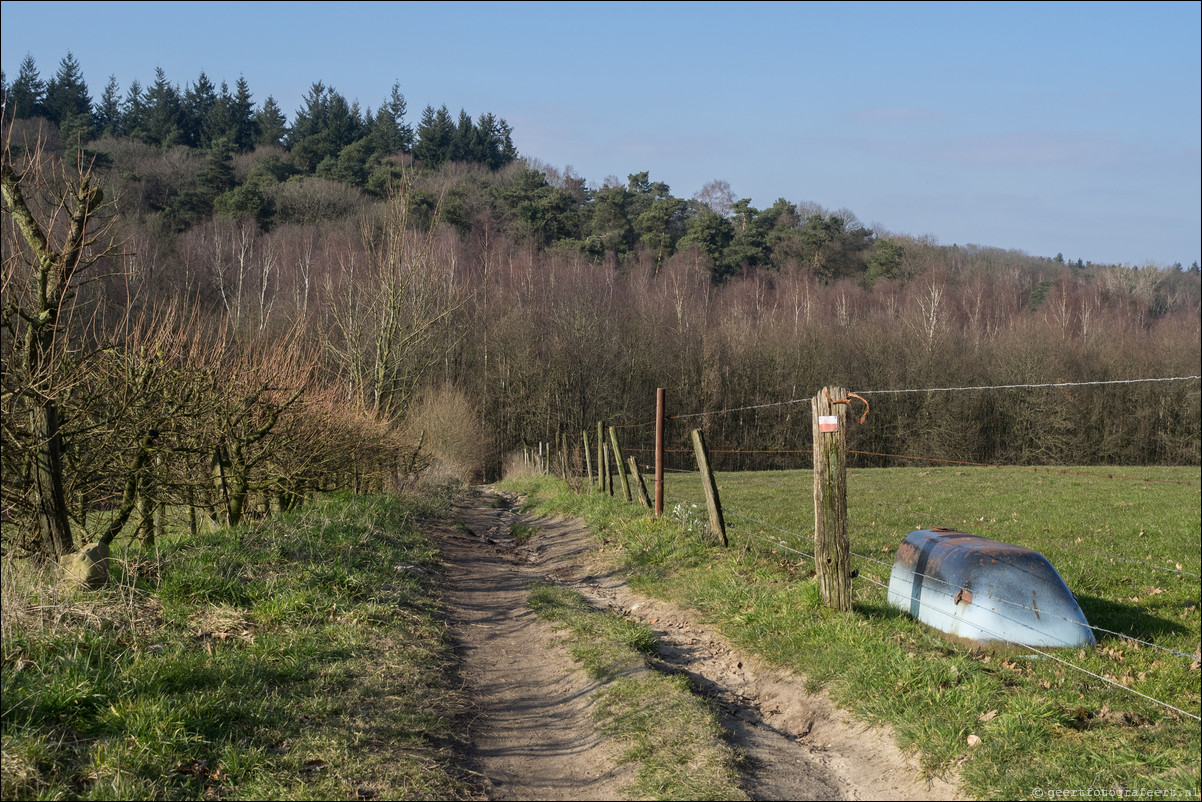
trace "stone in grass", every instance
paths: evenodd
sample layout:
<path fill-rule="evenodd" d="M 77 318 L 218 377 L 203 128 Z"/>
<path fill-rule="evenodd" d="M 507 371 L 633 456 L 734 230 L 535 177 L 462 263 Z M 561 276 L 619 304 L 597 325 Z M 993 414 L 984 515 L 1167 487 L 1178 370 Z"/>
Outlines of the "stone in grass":
<path fill-rule="evenodd" d="M 60 561 L 63 579 L 67 584 L 88 589 L 97 589 L 106 585 L 109 579 L 109 565 L 110 549 L 108 543 L 97 543 L 78 551 L 63 556 Z"/>

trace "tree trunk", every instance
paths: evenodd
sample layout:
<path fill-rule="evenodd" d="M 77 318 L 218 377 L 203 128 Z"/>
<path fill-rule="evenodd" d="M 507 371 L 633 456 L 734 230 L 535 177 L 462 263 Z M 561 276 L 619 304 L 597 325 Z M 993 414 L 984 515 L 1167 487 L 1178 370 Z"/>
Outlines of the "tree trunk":
<path fill-rule="evenodd" d="M 45 401 L 32 409 L 33 430 L 38 439 L 34 469 L 35 501 L 44 554 L 56 560 L 75 549 L 69 521 L 63 481 L 61 443 L 57 406 L 53 402 Z"/>
<path fill-rule="evenodd" d="M 228 515 L 227 526 L 233 527 L 239 524 L 243 515 L 247 498 L 249 491 L 248 468 L 243 459 L 243 454 L 240 447 L 236 446 L 230 450 L 228 481 Z M 356 492 L 362 492 L 361 488 L 357 488 Z"/>
<path fill-rule="evenodd" d="M 210 467 L 213 485 L 216 492 L 217 499 L 212 508 L 211 522 L 214 529 L 229 524 L 230 512 L 230 503 L 229 482 L 227 476 L 229 464 L 225 457 L 222 449 L 218 446 L 214 451 L 211 458 Z"/>

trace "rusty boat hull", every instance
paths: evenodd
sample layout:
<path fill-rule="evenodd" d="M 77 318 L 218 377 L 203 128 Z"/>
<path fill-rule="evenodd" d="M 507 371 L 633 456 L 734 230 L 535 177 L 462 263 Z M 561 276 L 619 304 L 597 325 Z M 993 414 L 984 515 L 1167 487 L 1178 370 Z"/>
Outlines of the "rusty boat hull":
<path fill-rule="evenodd" d="M 957 531 L 927 528 L 909 533 L 898 549 L 889 579 L 888 602 L 941 632 L 977 641 L 1002 641 L 1035 647 L 1079 647 L 1096 645 L 1095 637 L 1077 601 L 1057 571 L 1043 555 L 1026 548 Z"/>

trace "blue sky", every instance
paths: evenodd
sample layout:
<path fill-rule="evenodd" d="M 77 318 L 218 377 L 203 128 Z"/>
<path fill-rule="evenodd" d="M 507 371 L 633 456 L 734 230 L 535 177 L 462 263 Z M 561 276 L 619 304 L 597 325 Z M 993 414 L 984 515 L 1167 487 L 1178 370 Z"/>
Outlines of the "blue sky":
<path fill-rule="evenodd" d="M 851 211 L 878 230 L 931 236 L 943 244 L 978 244 L 1096 262 L 1189 264 L 1202 255 L 1202 3 L 1181 3 L 335 3 L 3 2 L 0 6 L 0 62 L 10 83 L 28 52 L 48 80 L 69 50 L 80 63 L 94 101 L 112 74 L 122 86 L 153 81 L 156 66 L 182 88 L 204 71 L 215 84 L 245 76 L 258 103 L 272 94 L 291 119 L 310 85 L 319 80 L 366 107 L 378 107 L 398 80 L 415 124 L 426 104 L 507 118 L 521 154 L 560 168 L 570 165 L 591 184 L 645 170 L 685 198 L 717 178 L 762 209 L 780 198 Z"/>

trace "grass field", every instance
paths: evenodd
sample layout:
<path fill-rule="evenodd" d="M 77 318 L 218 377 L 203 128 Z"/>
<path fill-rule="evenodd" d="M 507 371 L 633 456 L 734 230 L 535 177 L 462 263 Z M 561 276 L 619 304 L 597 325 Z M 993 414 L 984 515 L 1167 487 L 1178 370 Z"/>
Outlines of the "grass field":
<path fill-rule="evenodd" d="M 822 608 L 812 576 L 812 474 L 808 471 L 717 475 L 732 544 L 727 549 L 702 545 L 703 497 L 697 475 L 668 475 L 665 518 L 657 523 L 635 508 L 600 495 L 576 495 L 554 480 L 523 480 L 508 487 L 531 493 L 535 509 L 583 516 L 607 542 L 606 550 L 642 591 L 698 608 L 736 642 L 798 672 L 869 722 L 888 722 L 931 773 L 956 769 L 968 794 L 984 798 L 1040 798 L 1065 789 L 1107 789 L 1169 798 L 1198 799 L 1200 750 L 1200 655 L 1199 575 L 1202 571 L 1198 469 L 1140 468 L 1039 471 L 998 468 L 849 469 L 849 529 L 856 579 L 854 612 L 846 616 Z M 943 637 L 886 604 L 884 591 L 897 545 L 912 529 L 945 526 L 1033 548 L 1045 554 L 1065 579 L 1097 633 L 1098 647 L 1090 650 L 1047 650 L 1054 658 L 1005 644 L 979 645 Z"/>
<path fill-rule="evenodd" d="M 443 511 L 427 502 L 383 497 L 331 498 L 294 513 L 190 539 L 164 539 L 150 552 L 135 544 L 117 558 L 115 581 L 106 589 L 71 594 L 8 563 L 4 567 L 2 652 L 3 744 L 0 797 L 7 799 L 407 799 L 466 798 L 470 792 L 454 762 L 455 719 L 463 707 L 435 591 L 440 566 L 437 550 L 421 531 L 423 519 Z"/>

